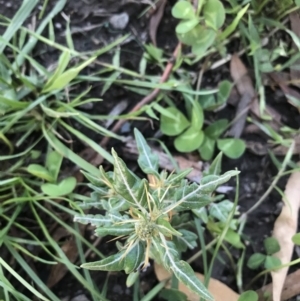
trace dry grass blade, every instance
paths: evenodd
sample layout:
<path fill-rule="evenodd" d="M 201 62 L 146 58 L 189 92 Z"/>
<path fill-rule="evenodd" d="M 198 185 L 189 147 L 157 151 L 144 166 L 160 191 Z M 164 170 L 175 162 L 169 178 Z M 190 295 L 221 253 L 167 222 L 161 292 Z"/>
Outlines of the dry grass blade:
<path fill-rule="evenodd" d="M 295 11 L 289 15 L 291 29 L 300 39 L 300 16 L 299 11 Z M 295 85 L 300 86 L 300 85 L 298 82 L 298 81 L 300 77 L 300 72 L 298 69 L 300 64 L 300 60 L 297 60 L 290 68 L 290 76 Z M 293 46 L 296 51 L 297 49 L 297 47 L 294 43 Z"/>
<path fill-rule="evenodd" d="M 47 286 L 50 288 L 54 286 L 56 284 L 65 276 L 68 271 L 68 267 L 66 265 L 62 263 L 58 263 L 57 265 L 53 265 L 51 269 L 49 277 L 47 282 Z M 71 263 L 74 263 L 78 256 L 78 253 L 75 238 L 74 240 L 73 238 L 68 240 L 63 244 L 61 248 L 62 250 L 68 258 Z"/>
<path fill-rule="evenodd" d="M 300 172 L 295 172 L 291 174 L 285 189 L 285 195 L 286 201 L 282 209 L 281 213 L 277 219 L 274 226 L 273 236 L 277 239 L 280 245 L 280 251 L 273 255 L 280 259 L 282 264 L 290 262 L 294 248 L 294 244 L 292 240 L 293 235 L 296 233 L 298 225 L 298 213 L 300 205 L 300 192 L 299 188 L 300 184 Z M 288 266 L 278 270 L 271 273 L 273 286 L 273 301 L 281 301 L 281 295 L 285 280 L 288 270 Z"/>
<path fill-rule="evenodd" d="M 155 46 L 157 45 L 156 40 L 157 30 L 162 19 L 164 11 L 165 6 L 167 2 L 167 0 L 159 0 L 157 4 L 156 5 L 156 9 L 152 14 L 150 20 L 149 28 L 149 32 L 150 38 L 152 42 Z"/>
<path fill-rule="evenodd" d="M 300 274 L 300 269 L 295 272 L 288 275 L 284 284 L 283 290 L 282 291 L 281 300 L 288 300 L 291 298 L 300 294 L 300 288 L 299 284 Z M 264 297 L 266 293 L 272 293 L 273 287 L 272 283 L 263 287 L 257 291 L 257 292 L 259 296 L 259 300 L 257 301 L 265 301 L 265 297 Z"/>
<path fill-rule="evenodd" d="M 227 286 L 221 282 L 215 279 L 211 278 L 209 282 L 208 289 L 214 298 L 215 301 L 225 301 L 223 300 L 237 301 L 239 297 L 239 295 Z M 154 267 L 155 273 L 158 280 L 161 281 L 169 279 L 172 275 L 163 267 L 161 265 L 155 264 Z M 181 283 L 179 283 L 178 289 L 186 295 L 188 300 L 191 301 L 199 301 L 199 296 L 189 290 L 186 286 Z M 195 273 L 201 282 L 204 282 L 204 277 L 203 275 L 199 273 Z M 170 283 L 167 283 L 166 287 L 170 289 Z"/>
<path fill-rule="evenodd" d="M 238 91 L 241 97 L 237 107 L 236 114 L 236 122 L 232 126 L 228 134 L 236 138 L 240 137 L 244 128 L 248 112 L 252 101 L 255 97 L 255 92 L 252 81 L 248 74 L 248 72 L 245 66 L 240 59 L 236 54 L 232 56 L 230 67 L 231 76 L 235 83 Z M 259 116 L 259 111 L 258 106 L 253 106 L 252 104 L 252 109 L 255 108 L 255 112 Z"/>

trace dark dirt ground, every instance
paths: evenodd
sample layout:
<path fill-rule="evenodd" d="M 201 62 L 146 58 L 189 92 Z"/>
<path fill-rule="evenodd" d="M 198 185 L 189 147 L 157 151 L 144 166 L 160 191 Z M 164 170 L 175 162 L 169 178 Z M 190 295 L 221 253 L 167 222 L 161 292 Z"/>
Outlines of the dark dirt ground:
<path fill-rule="evenodd" d="M 74 33 L 73 37 L 76 51 L 86 51 L 99 48 L 126 33 L 131 33 L 134 38 L 129 42 L 122 46 L 121 62 L 122 66 L 134 70 L 138 70 L 138 65 L 143 51 L 142 46 L 145 41 L 149 42 L 148 29 L 148 20 L 145 16 L 138 20 L 136 16 L 146 7 L 137 1 L 121 0 L 79 0 L 75 1 L 68 1 L 63 13 L 71 17 L 71 29 L 81 28 L 82 32 Z M 236 160 L 225 159 L 223 165 L 223 172 L 236 167 L 241 170 L 240 185 L 240 212 L 244 212 L 256 202 L 269 186 L 276 171 L 268 156 L 259 156 L 247 151 L 240 159 Z M 253 252 L 262 251 L 262 242 L 265 237 L 270 236 L 275 220 L 280 211 L 280 197 L 274 190 L 260 207 L 249 217 L 244 233 L 252 247 L 248 249 L 247 257 Z M 160 25 L 157 36 L 158 46 L 162 48 L 168 53 L 172 52 L 177 43 L 174 32 L 175 22 L 170 13 L 173 0 L 166 5 L 164 17 Z M 124 99 L 128 99 L 131 108 L 141 97 L 119 87 L 113 86 L 104 96 L 100 105 L 94 105 L 93 110 L 97 113 L 106 114 L 117 104 Z M 121 273 L 112 273 L 109 279 L 107 298 L 112 301 L 127 301 L 132 300 L 132 289 L 125 286 L 125 276 Z M 64 300 L 70 300 L 77 295 L 86 293 L 68 273 L 53 289 Z M 285 99 L 270 94 L 269 99 L 275 99 L 274 105 L 279 107 L 280 111 L 284 113 L 283 117 L 294 127 L 299 128 L 300 124 L 299 114 L 288 105 Z M 58 52 L 43 45 L 39 45 L 34 52 L 35 57 L 46 65 L 57 61 Z M 236 290 L 234 277 L 229 267 L 216 265 L 212 275 Z M 115 14 L 125 12 L 129 15 L 129 24 L 122 30 L 117 30 L 107 23 L 109 15 Z M 229 65 L 225 65 L 220 68 L 204 75 L 204 83 L 214 86 L 221 77 L 229 76 Z M 0 0 L 0 13 L 8 18 L 12 17 L 22 1 L 18 0 L 8 1 Z M 146 292 L 157 283 L 151 267 L 142 275 L 141 286 Z M 64 43 L 63 35 L 65 21 L 61 14 L 54 19 L 54 25 L 59 42 Z M 103 285 L 105 280 L 105 273 L 93 271 L 92 275 L 100 289 Z M 244 283 L 250 280 L 256 273 L 244 267 Z M 148 124 L 143 124 L 142 128 L 144 133 L 149 137 L 155 133 L 158 127 L 153 131 Z M 222 117 L 226 117 L 230 119 L 233 115 L 234 109 L 229 107 L 221 112 Z M 89 26 L 102 23 L 107 25 L 89 31 L 83 30 Z M 95 85 L 92 91 L 93 95 L 98 97 L 102 87 Z M 108 244 L 101 243 L 99 248 L 103 252 L 110 252 Z M 111 54 L 105 54 L 100 60 L 111 62 Z M 282 178 L 278 186 L 283 189 L 287 178 Z M 193 264 L 194 268 L 201 272 L 201 264 Z M 50 0 L 48 6 L 52 7 L 55 1 Z M 259 288 L 263 283 L 259 281 L 255 288 Z M 133 166 L 137 163 L 132 160 L 129 165 Z M 236 261 L 239 254 L 234 254 Z M 116 147 L 122 148 L 117 142 Z M 233 192 L 229 197 L 234 198 Z M 100 137 L 95 137 L 98 142 Z M 164 141 L 168 144 L 168 138 Z M 242 137 L 248 139 L 247 135 Z"/>

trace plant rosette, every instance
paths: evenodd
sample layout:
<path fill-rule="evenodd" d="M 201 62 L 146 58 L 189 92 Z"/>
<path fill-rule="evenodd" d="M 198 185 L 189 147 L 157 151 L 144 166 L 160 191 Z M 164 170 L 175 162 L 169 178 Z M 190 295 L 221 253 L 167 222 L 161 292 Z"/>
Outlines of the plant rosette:
<path fill-rule="evenodd" d="M 199 185 L 195 183 L 190 183 L 184 178 L 191 170 L 187 170 L 177 173 L 159 172 L 158 156 L 152 153 L 150 148 L 141 133 L 135 128 L 135 137 L 139 153 L 138 164 L 142 171 L 146 174 L 148 179 L 142 179 L 130 171 L 123 160 L 112 150 L 114 161 L 114 171 L 105 172 L 101 166 L 97 177 L 84 172 L 90 183 L 89 185 L 93 190 L 91 198 L 76 204 L 82 209 L 97 208 L 105 211 L 104 215 L 98 214 L 76 215 L 73 220 L 85 224 L 90 223 L 96 227 L 95 232 L 97 236 L 103 237 L 108 235 L 116 237 L 118 252 L 99 261 L 81 264 L 83 268 L 106 271 L 119 271 L 123 270 L 129 275 L 127 281 L 131 286 L 135 280 L 139 271 L 147 266 L 151 259 L 162 265 L 190 289 L 206 300 L 213 300 L 212 296 L 196 276 L 191 266 L 180 258 L 181 252 L 189 248 L 195 247 L 196 241 L 195 234 L 186 228 L 193 209 L 199 209 L 211 203 L 213 191 L 220 185 L 226 182 L 233 176 L 237 175 L 240 171 L 229 171 L 221 175 L 207 174 L 203 177 Z"/>

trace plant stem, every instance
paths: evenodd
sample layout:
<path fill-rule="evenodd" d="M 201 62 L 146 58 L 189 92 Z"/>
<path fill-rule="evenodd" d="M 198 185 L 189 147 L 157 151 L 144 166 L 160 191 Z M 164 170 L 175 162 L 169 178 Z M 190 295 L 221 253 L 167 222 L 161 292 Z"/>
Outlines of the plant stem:
<path fill-rule="evenodd" d="M 260 206 L 262 203 L 268 196 L 276 185 L 278 181 L 281 177 L 285 170 L 293 154 L 293 152 L 295 145 L 295 141 L 293 141 L 285 157 L 281 167 L 278 173 L 269 187 L 257 202 L 245 213 L 241 216 L 240 220 L 242 220 Z"/>

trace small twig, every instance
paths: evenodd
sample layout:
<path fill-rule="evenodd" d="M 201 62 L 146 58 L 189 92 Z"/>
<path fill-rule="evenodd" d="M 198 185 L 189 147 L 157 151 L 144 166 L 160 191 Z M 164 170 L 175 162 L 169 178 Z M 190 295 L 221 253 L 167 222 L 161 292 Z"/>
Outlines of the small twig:
<path fill-rule="evenodd" d="M 168 63 L 160 80 L 159 83 L 163 83 L 166 82 L 170 75 L 175 62 L 181 48 L 181 43 L 178 43 L 178 44 L 175 49 L 171 58 Z M 132 113 L 137 111 L 150 102 L 159 94 L 160 90 L 160 88 L 155 88 L 150 94 L 143 98 L 140 102 L 136 104 L 132 110 L 128 113 Z M 116 133 L 122 126 L 125 122 L 126 120 L 122 119 L 117 122 L 111 130 L 112 132 Z M 110 139 L 111 138 L 107 136 L 105 137 L 104 137 L 100 143 L 101 146 L 104 147 L 106 146 Z"/>

